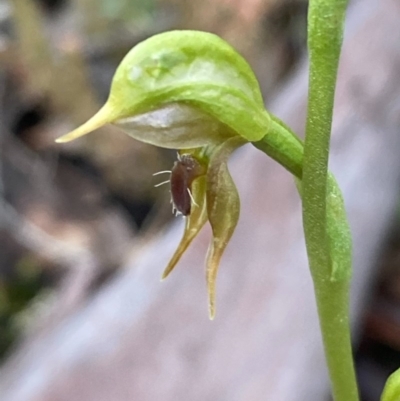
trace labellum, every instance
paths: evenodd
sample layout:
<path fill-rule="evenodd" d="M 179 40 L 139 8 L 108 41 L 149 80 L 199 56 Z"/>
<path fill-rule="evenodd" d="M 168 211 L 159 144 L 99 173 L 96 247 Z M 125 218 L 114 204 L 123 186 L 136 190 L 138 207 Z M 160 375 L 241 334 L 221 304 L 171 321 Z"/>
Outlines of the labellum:
<path fill-rule="evenodd" d="M 206 173 L 206 169 L 193 155 L 189 154 L 178 155 L 178 159 L 175 163 L 171 171 L 170 183 L 172 200 L 173 206 L 176 211 L 184 216 L 188 216 L 191 211 L 192 202 L 195 203 L 191 191 L 192 184 L 195 179 L 205 174 Z"/>

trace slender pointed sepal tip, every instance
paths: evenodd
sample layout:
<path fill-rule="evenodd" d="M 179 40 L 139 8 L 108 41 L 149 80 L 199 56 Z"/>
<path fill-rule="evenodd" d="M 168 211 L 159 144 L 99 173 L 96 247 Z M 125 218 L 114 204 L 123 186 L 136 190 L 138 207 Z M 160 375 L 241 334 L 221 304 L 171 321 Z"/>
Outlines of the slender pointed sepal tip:
<path fill-rule="evenodd" d="M 207 288 L 208 286 L 208 294 L 209 302 L 208 306 L 209 312 L 209 316 L 210 320 L 214 320 L 216 312 L 216 299 L 215 276 L 212 280 L 208 278 Z"/>
<path fill-rule="evenodd" d="M 211 310 L 210 308 L 209 313 L 209 318 L 212 322 L 214 320 L 215 316 L 215 310 Z"/>
<path fill-rule="evenodd" d="M 216 312 L 216 281 L 217 277 L 218 269 L 223 252 L 226 246 L 220 247 L 216 244 L 219 241 L 214 238 L 212 243 L 208 252 L 206 266 L 206 274 L 208 295 L 209 301 L 209 316 L 210 320 L 214 320 Z"/>
<path fill-rule="evenodd" d="M 198 219 L 193 222 L 193 216 L 189 216 L 187 225 L 186 225 L 184 234 L 178 247 L 164 271 L 161 278 L 161 281 L 165 280 L 176 266 L 182 256 L 198 233 L 204 225 L 206 221 L 206 213 L 200 213 Z M 204 209 L 205 212 L 205 206 Z"/>
<path fill-rule="evenodd" d="M 163 282 L 169 275 L 175 266 L 177 264 L 175 263 L 172 265 L 168 265 L 168 266 L 164 271 L 161 277 L 161 280 L 159 281 Z"/>
<path fill-rule="evenodd" d="M 207 221 L 206 197 L 205 193 L 206 189 L 206 177 L 203 175 L 194 180 L 192 187 L 192 195 L 194 202 L 197 205 L 186 218 L 184 233 L 179 245 L 167 266 L 162 275 L 161 281 L 163 281 L 172 271 L 177 264 L 184 253 Z"/>
<path fill-rule="evenodd" d="M 197 233 L 197 231 L 195 235 L 191 235 L 190 231 L 185 231 L 184 235 L 178 247 L 170 261 L 164 271 L 161 278 L 161 281 L 165 280 L 169 275 L 175 267 L 186 250 L 194 238 Z"/>
<path fill-rule="evenodd" d="M 86 122 L 71 132 L 56 139 L 55 142 L 60 143 L 66 143 L 81 137 L 103 126 L 116 120 L 118 117 L 113 109 L 106 103 L 97 113 Z"/>

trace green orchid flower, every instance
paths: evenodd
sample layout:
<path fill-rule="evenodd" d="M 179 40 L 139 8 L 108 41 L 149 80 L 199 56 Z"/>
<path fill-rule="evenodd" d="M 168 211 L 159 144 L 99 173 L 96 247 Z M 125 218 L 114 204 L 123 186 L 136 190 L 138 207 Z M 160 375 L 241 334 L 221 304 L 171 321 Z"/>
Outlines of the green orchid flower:
<path fill-rule="evenodd" d="M 163 279 L 170 273 L 182 255 L 207 221 L 211 224 L 213 238 L 208 251 L 206 265 L 210 318 L 215 317 L 215 283 L 220 260 L 238 222 L 240 205 L 237 189 L 228 171 L 227 162 L 230 155 L 234 150 L 246 143 L 261 140 L 269 130 L 271 119 L 264 106 L 258 83 L 249 65 L 231 46 L 213 34 L 194 31 L 173 31 L 154 36 L 133 48 L 122 61 L 114 76 L 108 100 L 98 113 L 80 127 L 56 141 L 66 142 L 80 137 L 106 124 L 111 123 L 121 128 L 129 135 L 137 140 L 165 148 L 178 149 L 180 157 L 171 171 L 171 190 L 174 206 L 186 219 L 183 237 L 164 273 Z"/>

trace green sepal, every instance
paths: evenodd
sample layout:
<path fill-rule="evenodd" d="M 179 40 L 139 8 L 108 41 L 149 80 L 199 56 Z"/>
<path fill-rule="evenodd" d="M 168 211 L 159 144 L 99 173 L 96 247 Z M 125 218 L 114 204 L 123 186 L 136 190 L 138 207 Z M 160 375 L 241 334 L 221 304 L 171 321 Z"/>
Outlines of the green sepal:
<path fill-rule="evenodd" d="M 186 218 L 184 232 L 181 240 L 170 261 L 162 274 L 162 281 L 169 275 L 181 258 L 184 253 L 207 221 L 206 194 L 206 176 L 201 176 L 193 181 L 192 186 L 192 196 L 196 204 L 192 205 L 191 213 Z"/>
<path fill-rule="evenodd" d="M 207 253 L 206 266 L 206 275 L 209 300 L 209 311 L 210 319 L 214 319 L 215 315 L 216 282 L 217 274 L 221 258 L 233 234 L 239 219 L 240 209 L 240 201 L 237 189 L 229 172 L 227 164 L 228 158 L 233 151 L 245 142 L 237 138 L 232 138 L 214 150 L 211 156 L 207 174 L 207 209 L 208 217 L 212 230 L 212 240 Z"/>

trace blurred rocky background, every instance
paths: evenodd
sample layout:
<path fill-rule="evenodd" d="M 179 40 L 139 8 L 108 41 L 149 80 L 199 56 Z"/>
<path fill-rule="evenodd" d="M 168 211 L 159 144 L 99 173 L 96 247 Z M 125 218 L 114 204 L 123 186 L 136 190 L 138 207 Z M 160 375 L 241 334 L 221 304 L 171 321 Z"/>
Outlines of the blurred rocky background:
<path fill-rule="evenodd" d="M 77 344 L 81 339 L 105 348 L 116 340 L 121 353 L 131 354 L 132 344 L 122 335 L 113 340 L 97 343 L 103 334 L 102 327 L 110 322 L 86 308 L 113 294 L 126 293 L 120 278 L 128 279 L 125 270 L 157 262 L 159 275 L 164 266 L 156 257 L 152 263 L 142 261 L 143 255 L 156 255 L 163 246 L 159 238 L 169 238 L 167 248 L 177 243 L 176 223 L 170 211 L 169 194 L 166 187 L 154 188 L 159 181 L 151 174 L 171 167 L 177 154 L 137 142 L 110 126 L 77 141 L 64 145 L 55 144 L 54 139 L 82 123 L 95 112 L 107 97 L 110 81 L 117 65 L 131 47 L 153 34 L 172 29 L 195 29 L 218 33 L 244 55 L 255 70 L 268 104 L 291 104 L 297 105 L 283 113 L 289 115 L 294 127 L 303 121 L 306 77 L 302 71 L 306 49 L 306 0 L 109 0 L 0 0 L 0 364 L 0 399 L 6 401 L 70 400 L 158 400 L 161 396 L 151 396 L 133 382 L 145 375 L 160 379 L 160 392 L 165 400 L 291 400 L 289 388 L 270 398 L 268 385 L 243 392 L 238 384 L 249 372 L 230 373 L 229 380 L 234 380 L 238 388 L 234 396 L 224 388 L 195 398 L 196 384 L 184 386 L 186 368 L 172 351 L 165 366 L 181 366 L 183 373 L 168 384 L 168 376 L 158 375 L 158 365 L 116 364 L 115 374 L 124 379 L 102 383 L 102 399 L 94 390 L 107 370 L 96 373 L 108 359 L 102 357 L 85 359 L 85 353 L 80 354 L 80 381 L 72 373 L 74 364 L 52 376 L 49 372 L 57 366 L 57 348 L 73 354 L 81 351 L 72 344 L 68 352 L 62 339 L 47 333 L 70 334 L 67 328 L 74 327 L 72 337 Z M 355 235 L 363 234 L 375 245 L 368 252 L 367 280 L 361 280 L 356 292 L 364 294 L 354 313 L 357 368 L 364 401 L 377 401 L 387 375 L 400 366 L 400 263 L 399 164 L 391 165 L 379 176 L 381 169 L 365 158 L 363 148 L 351 160 L 358 166 L 353 177 L 355 182 L 369 171 L 378 171 L 377 178 L 388 183 L 389 191 L 381 194 L 387 202 L 371 204 L 362 217 L 382 215 L 378 230 L 361 230 L 353 218 Z M 188 337 L 197 337 L 196 348 L 187 350 L 191 374 L 203 347 L 219 347 L 205 332 L 200 340 L 197 326 L 207 326 L 204 290 L 199 298 L 205 303 L 198 306 L 199 314 L 175 308 L 180 323 L 176 322 L 171 308 L 162 313 L 163 303 L 181 304 L 188 300 L 164 288 L 157 311 L 149 312 L 152 317 L 127 323 L 144 350 L 157 337 L 157 344 L 162 344 L 163 331 L 174 325 L 192 327 L 174 338 L 175 343 L 185 343 Z M 357 52 L 358 43 L 377 40 L 372 26 L 378 26 L 386 63 L 399 71 L 400 50 L 387 44 L 385 34 L 400 36 L 390 31 L 392 14 L 400 17 L 400 9 L 396 1 L 384 0 L 380 6 L 362 0 L 351 2 L 359 17 L 348 30 L 355 38 L 348 53 Z M 280 231 L 279 212 L 299 216 L 298 200 L 293 187 L 277 201 L 285 203 L 277 214 L 260 207 L 250 210 L 256 222 L 258 214 L 269 213 L 282 254 L 305 254 L 297 242 L 290 242 Z M 400 110 L 399 85 L 381 81 L 382 71 L 371 68 L 369 74 L 379 77 L 371 85 L 384 91 L 387 85 L 392 91 L 386 107 L 394 117 Z M 271 176 L 269 181 L 252 180 L 252 190 L 242 184 L 245 199 L 256 188 L 267 187 L 262 196 L 275 193 L 278 180 Z M 400 119 L 382 122 L 384 114 L 375 108 L 376 118 L 365 125 L 396 132 Z M 80 316 L 84 319 L 95 319 L 99 329 L 88 334 L 79 323 L 67 324 Z M 41 381 L 48 391 L 36 384 L 21 394 L 17 390 L 21 378 Z M 366 89 L 362 81 L 352 80 L 355 108 Z M 341 147 L 347 147 L 343 138 L 337 150 L 339 175 L 346 177 L 346 165 L 340 166 Z M 384 145 L 375 163 L 391 160 Z M 200 265 L 199 277 L 186 292 L 204 286 Z M 45 363 L 49 370 L 38 379 L 33 372 Z M 265 293 L 258 302 L 275 302 L 265 285 Z M 375 93 L 369 93 L 372 104 L 386 102 Z M 204 252 L 202 241 L 193 255 L 200 261 Z M 278 347 L 288 347 L 283 336 L 264 341 L 281 341 Z M 296 82 L 293 96 L 286 90 L 288 82 Z M 240 350 L 245 354 L 254 352 L 251 342 Z M 126 296 L 114 313 L 123 315 Z M 354 208 L 364 196 L 351 194 Z M 253 260 L 256 265 L 273 264 L 274 260 Z M 230 334 L 228 326 L 220 330 L 221 338 Z M 380 191 L 371 184 L 366 184 L 371 193 Z M 152 297 L 157 297 L 158 287 L 154 284 Z M 113 315 L 113 301 L 109 303 L 109 314 Z M 90 366 L 86 382 L 84 365 Z M 298 330 L 287 321 L 287 330 Z M 259 319 L 253 319 L 255 334 Z M 239 275 L 233 285 L 237 287 L 241 280 Z M 56 352 L 51 366 L 51 352 Z M 212 356 L 205 366 L 213 364 Z M 310 389 L 314 380 L 310 374 Z"/>

